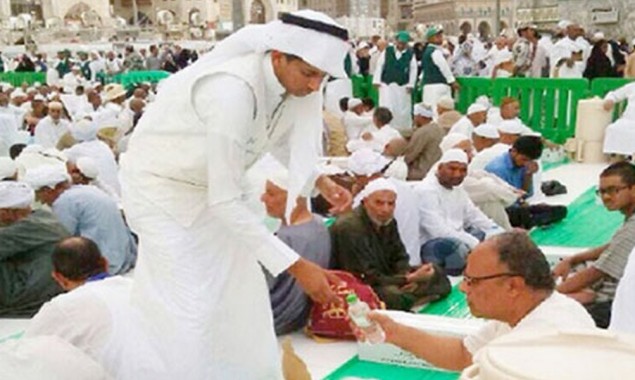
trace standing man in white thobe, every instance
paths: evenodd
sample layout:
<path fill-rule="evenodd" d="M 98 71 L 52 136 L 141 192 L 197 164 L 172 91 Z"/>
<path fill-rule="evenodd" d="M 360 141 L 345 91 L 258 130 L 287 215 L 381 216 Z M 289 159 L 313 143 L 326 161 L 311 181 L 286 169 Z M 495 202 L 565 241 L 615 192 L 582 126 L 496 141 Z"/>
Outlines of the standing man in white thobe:
<path fill-rule="evenodd" d="M 344 78 L 343 62 L 347 49 L 348 33 L 326 15 L 304 9 L 267 24 L 247 26 L 227 38 L 195 63 L 165 80 L 160 93 L 140 120 L 121 160 L 122 202 L 130 225 L 139 236 L 140 248 L 131 302 L 146 316 L 142 326 L 166 364 L 166 372 L 143 375 L 155 379 L 281 379 L 282 375 L 266 282 L 260 263 L 274 276 L 287 270 L 314 300 L 325 303 L 335 300 L 328 281 L 336 281 L 333 275 L 303 258 L 270 233 L 244 202 L 245 171 L 266 152 L 270 152 L 289 169 L 287 216 L 299 195 L 307 195 L 314 184 L 334 206 L 333 212 L 341 212 L 352 204 L 351 194 L 328 179 L 315 174 L 322 130 L 322 88 L 326 74 Z"/>
<path fill-rule="evenodd" d="M 412 126 L 412 113 L 411 94 L 416 82 L 417 72 L 417 65 L 413 50 L 408 45 L 410 38 L 409 32 L 401 31 L 396 36 L 396 41 L 394 45 L 388 45 L 379 58 L 373 78 L 373 85 L 379 88 L 379 100 L 380 106 L 388 108 L 393 113 L 393 126 L 399 130 L 409 130 Z"/>
<path fill-rule="evenodd" d="M 631 155 L 635 154 L 635 119 L 635 83 L 629 83 L 622 87 L 608 93 L 604 99 L 604 109 L 608 112 L 612 111 L 615 104 L 627 100 L 627 105 L 621 117 L 607 127 L 605 133 L 603 150 L 605 154 L 614 154 Z"/>

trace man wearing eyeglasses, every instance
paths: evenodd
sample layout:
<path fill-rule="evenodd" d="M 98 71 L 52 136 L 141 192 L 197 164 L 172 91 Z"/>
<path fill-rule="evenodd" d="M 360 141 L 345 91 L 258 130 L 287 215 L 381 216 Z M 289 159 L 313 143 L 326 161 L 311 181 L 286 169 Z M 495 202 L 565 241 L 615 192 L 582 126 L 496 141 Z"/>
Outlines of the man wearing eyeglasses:
<path fill-rule="evenodd" d="M 635 219 L 633 215 L 635 208 L 635 166 L 627 162 L 617 162 L 608 167 L 600 174 L 600 182 L 597 192 L 607 209 L 611 211 L 620 211 L 625 217 L 625 221 L 622 227 L 614 234 L 609 243 L 578 254 L 562 260 L 554 269 L 553 273 L 556 278 L 560 278 L 564 281 L 557 287 L 558 291 L 575 299 L 584 305 L 594 319 L 598 327 L 605 328 L 609 325 L 612 302 L 615 296 L 617 285 L 622 276 L 629 256 L 635 245 Z M 571 275 L 572 268 L 587 263 L 591 264 Z"/>
<path fill-rule="evenodd" d="M 503 335 L 542 329 L 581 328 L 594 328 L 593 321 L 583 307 L 554 290 L 555 285 L 550 273 L 549 264 L 541 251 L 524 232 L 514 231 L 497 235 L 476 246 L 468 257 L 463 280 L 459 288 L 465 293 L 472 315 L 491 320 L 475 333 L 464 338 L 433 335 L 421 330 L 396 323 L 387 316 L 371 312 L 370 318 L 379 323 L 386 333 L 386 341 L 413 353 L 435 366 L 449 370 L 460 371 L 471 365 L 479 350 L 495 339 Z"/>

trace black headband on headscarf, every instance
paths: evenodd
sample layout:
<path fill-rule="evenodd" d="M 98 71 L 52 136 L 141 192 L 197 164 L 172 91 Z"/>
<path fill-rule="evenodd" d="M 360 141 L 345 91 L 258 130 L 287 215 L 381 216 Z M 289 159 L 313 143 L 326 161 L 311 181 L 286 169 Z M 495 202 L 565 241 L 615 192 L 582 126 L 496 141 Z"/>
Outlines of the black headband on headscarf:
<path fill-rule="evenodd" d="M 307 29 L 313 30 L 327 34 L 343 40 L 344 42 L 349 40 L 348 30 L 344 29 L 337 26 L 314 20 L 301 17 L 288 13 L 282 13 L 279 18 L 283 23 L 298 26 Z"/>

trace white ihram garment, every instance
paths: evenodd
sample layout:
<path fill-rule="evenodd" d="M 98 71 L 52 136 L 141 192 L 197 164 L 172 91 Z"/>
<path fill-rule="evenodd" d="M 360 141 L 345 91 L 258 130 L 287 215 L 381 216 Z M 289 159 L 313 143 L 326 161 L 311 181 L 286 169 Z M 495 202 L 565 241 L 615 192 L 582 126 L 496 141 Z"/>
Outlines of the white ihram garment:
<path fill-rule="evenodd" d="M 606 128 L 605 132 L 603 152 L 608 154 L 612 153 L 617 154 L 631 155 L 635 153 L 635 83 L 630 83 L 606 95 L 605 100 L 611 100 L 616 103 L 626 100 L 628 101 L 627 106 L 620 118 Z"/>

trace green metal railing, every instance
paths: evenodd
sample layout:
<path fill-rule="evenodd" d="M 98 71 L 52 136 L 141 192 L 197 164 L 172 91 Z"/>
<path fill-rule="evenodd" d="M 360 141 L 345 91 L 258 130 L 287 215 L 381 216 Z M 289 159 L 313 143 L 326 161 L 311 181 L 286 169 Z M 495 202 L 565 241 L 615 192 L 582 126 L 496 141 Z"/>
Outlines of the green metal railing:
<path fill-rule="evenodd" d="M 21 86 L 23 83 L 27 83 L 29 86 L 34 84 L 35 82 L 39 82 L 45 85 L 46 79 L 46 74 L 42 72 L 5 72 L 0 74 L 0 82 L 6 82 L 10 84 L 15 87 Z"/>

